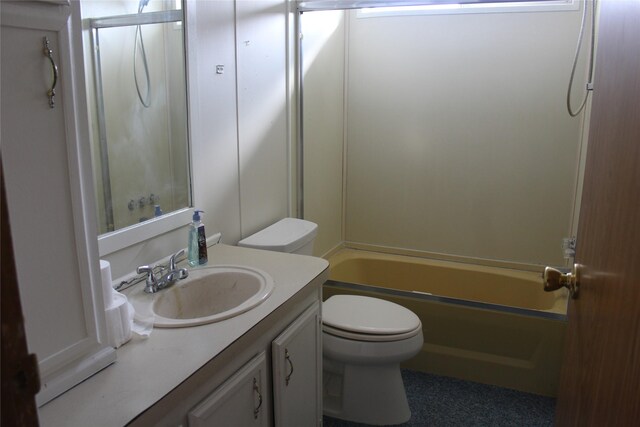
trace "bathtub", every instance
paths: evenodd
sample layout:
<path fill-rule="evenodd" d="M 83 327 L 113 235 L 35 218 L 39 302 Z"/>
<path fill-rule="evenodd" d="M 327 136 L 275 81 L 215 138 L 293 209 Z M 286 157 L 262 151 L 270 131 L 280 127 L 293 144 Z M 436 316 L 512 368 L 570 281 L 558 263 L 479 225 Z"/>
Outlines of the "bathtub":
<path fill-rule="evenodd" d="M 417 314 L 423 325 L 424 345 L 422 351 L 403 366 L 411 369 L 490 384 L 548 396 L 555 396 L 558 384 L 566 322 L 567 292 L 544 293 L 540 273 L 530 272 L 350 249 L 342 249 L 328 258 L 330 265 L 330 280 L 324 285 L 324 299 L 336 294 L 351 294 L 378 297 L 403 305 Z"/>

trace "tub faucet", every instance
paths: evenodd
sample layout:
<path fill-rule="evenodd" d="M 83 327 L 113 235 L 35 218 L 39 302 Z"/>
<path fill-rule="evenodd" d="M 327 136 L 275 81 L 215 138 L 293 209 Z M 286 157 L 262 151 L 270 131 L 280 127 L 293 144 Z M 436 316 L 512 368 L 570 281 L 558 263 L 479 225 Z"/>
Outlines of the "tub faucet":
<path fill-rule="evenodd" d="M 153 267 L 147 265 L 141 266 L 137 268 L 137 273 L 140 274 L 147 273 L 145 291 L 143 292 L 150 293 L 155 293 L 176 283 L 177 281 L 188 277 L 188 270 L 184 268 L 177 269 L 176 262 L 177 258 L 184 254 L 184 250 L 181 250 L 170 257 L 168 266 L 160 271 L 168 270 L 168 271 L 157 280 L 155 276 Z"/>

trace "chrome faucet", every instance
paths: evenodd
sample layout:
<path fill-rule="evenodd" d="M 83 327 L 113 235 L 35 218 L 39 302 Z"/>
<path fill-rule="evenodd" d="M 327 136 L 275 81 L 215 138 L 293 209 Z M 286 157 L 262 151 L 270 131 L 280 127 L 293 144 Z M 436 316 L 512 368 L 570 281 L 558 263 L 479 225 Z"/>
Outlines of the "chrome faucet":
<path fill-rule="evenodd" d="M 171 286 L 179 280 L 184 279 L 188 276 L 188 270 L 184 268 L 177 269 L 176 262 L 177 258 L 184 254 L 184 250 L 181 250 L 170 257 L 168 266 L 160 271 L 169 270 L 157 280 L 154 273 L 154 268 L 148 265 L 141 266 L 137 268 L 137 273 L 140 274 L 147 273 L 146 284 L 144 291 L 146 293 L 155 293 L 163 289 Z"/>
<path fill-rule="evenodd" d="M 172 255 L 169 260 L 169 271 L 161 277 L 158 283 L 159 289 L 170 286 L 179 280 L 185 279 L 188 275 L 188 271 L 186 268 L 182 268 L 178 269 L 176 265 L 176 260 L 185 253 L 184 249 L 177 253 Z"/>

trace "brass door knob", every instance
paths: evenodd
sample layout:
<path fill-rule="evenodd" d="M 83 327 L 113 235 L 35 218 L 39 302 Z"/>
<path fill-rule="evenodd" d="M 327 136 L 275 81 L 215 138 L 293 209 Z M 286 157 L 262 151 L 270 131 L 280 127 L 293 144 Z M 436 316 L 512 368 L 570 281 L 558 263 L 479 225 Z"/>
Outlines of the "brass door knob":
<path fill-rule="evenodd" d="M 572 298 L 577 298 L 579 291 L 579 278 L 578 274 L 579 268 L 579 264 L 574 264 L 571 272 L 563 272 L 556 268 L 550 267 L 546 267 L 543 274 L 544 282 L 544 291 L 549 292 L 557 290 L 564 287 L 568 289 Z"/>

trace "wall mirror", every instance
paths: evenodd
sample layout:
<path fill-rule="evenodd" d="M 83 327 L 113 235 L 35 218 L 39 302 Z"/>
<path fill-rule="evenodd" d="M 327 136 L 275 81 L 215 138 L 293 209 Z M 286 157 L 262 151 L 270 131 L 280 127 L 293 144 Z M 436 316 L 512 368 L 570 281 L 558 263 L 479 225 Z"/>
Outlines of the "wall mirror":
<path fill-rule="evenodd" d="M 182 0 L 81 0 L 83 28 L 83 42 L 91 133 L 92 153 L 99 231 L 102 235 L 183 210 L 191 205 L 184 25 Z"/>

